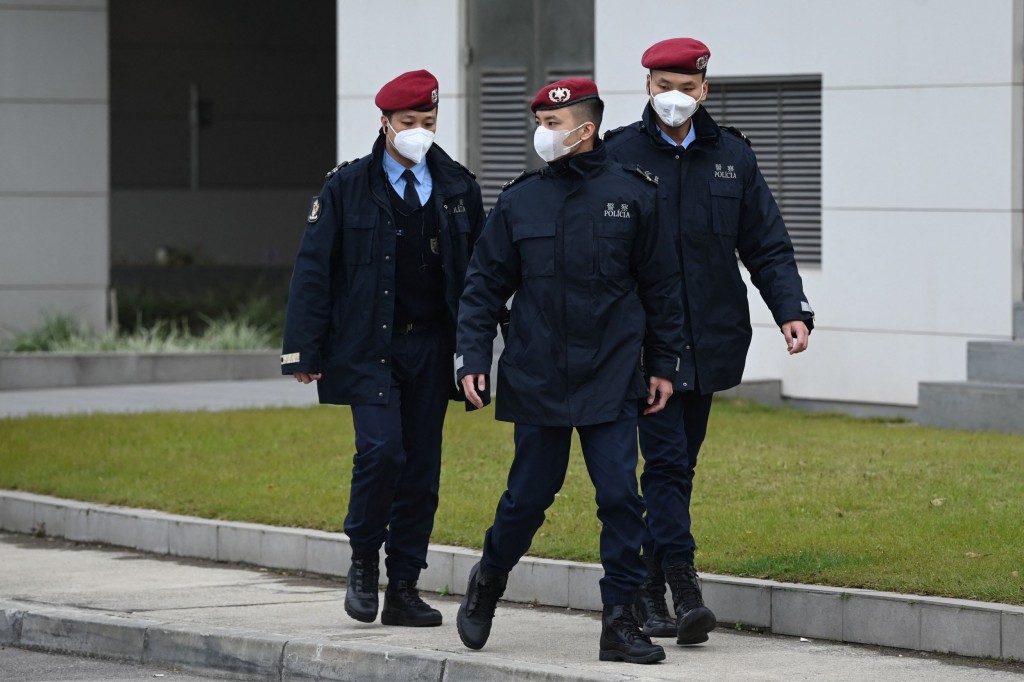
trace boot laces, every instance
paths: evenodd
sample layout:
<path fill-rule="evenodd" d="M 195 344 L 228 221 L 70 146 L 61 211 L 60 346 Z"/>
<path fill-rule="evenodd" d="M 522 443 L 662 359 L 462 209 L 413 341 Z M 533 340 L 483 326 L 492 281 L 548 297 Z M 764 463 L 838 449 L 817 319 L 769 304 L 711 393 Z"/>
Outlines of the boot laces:
<path fill-rule="evenodd" d="M 378 566 L 369 561 L 363 560 L 353 562 L 353 577 L 360 590 L 367 592 L 376 590 L 378 578 L 376 567 Z"/>
<path fill-rule="evenodd" d="M 495 614 L 497 603 L 503 591 L 497 580 L 492 580 L 485 582 L 478 582 L 475 598 L 469 609 L 475 615 L 479 613 L 486 615 L 487 618 L 493 618 Z"/>
<path fill-rule="evenodd" d="M 686 611 L 704 606 L 702 595 L 697 578 L 696 570 L 692 566 L 687 568 L 683 574 L 681 601 Z"/>
<path fill-rule="evenodd" d="M 649 582 L 644 583 L 641 594 L 641 598 L 650 618 L 652 616 L 659 619 L 670 619 L 665 598 L 665 590 L 663 584 L 660 589 Z"/>
<path fill-rule="evenodd" d="M 395 590 L 395 595 L 407 606 L 415 608 L 430 608 L 421 598 L 417 588 L 412 586 L 404 586 Z"/>
<path fill-rule="evenodd" d="M 631 643 L 639 640 L 648 644 L 652 643 L 650 638 L 641 629 L 630 609 L 624 609 L 612 620 L 612 625 L 620 632 L 627 642 Z"/>

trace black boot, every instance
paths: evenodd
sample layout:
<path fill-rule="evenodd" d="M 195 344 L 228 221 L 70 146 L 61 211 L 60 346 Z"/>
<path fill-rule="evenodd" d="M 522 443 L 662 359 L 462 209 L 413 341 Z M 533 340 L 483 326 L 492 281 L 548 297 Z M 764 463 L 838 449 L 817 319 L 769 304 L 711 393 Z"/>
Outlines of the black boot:
<path fill-rule="evenodd" d="M 677 627 L 675 622 L 669 614 L 665 597 L 666 591 L 665 576 L 658 562 L 644 556 L 644 562 L 647 568 L 647 574 L 639 592 L 633 607 L 635 615 L 645 634 L 651 637 L 673 637 L 677 635 Z"/>
<path fill-rule="evenodd" d="M 600 638 L 599 660 L 604 661 L 621 661 L 640 664 L 654 663 L 666 659 L 663 647 L 652 643 L 649 637 L 642 632 L 631 607 L 626 605 L 604 605 L 602 619 L 603 628 Z"/>
<path fill-rule="evenodd" d="M 357 621 L 369 623 L 376 619 L 378 607 L 379 555 L 373 554 L 358 558 L 353 557 L 347 578 L 346 593 L 344 606 L 347 614 Z"/>
<path fill-rule="evenodd" d="M 381 622 L 386 625 L 417 627 L 440 626 L 442 622 L 442 614 L 437 610 L 432 608 L 420 598 L 416 585 L 416 581 L 396 580 L 390 581 L 385 592 L 383 608 L 381 612 Z"/>
<path fill-rule="evenodd" d="M 504 592 L 507 581 L 507 574 L 492 574 L 481 569 L 478 562 L 471 570 L 465 595 L 459 609 L 457 617 L 457 630 L 464 645 L 472 649 L 481 649 L 488 639 L 497 603 Z"/>
<path fill-rule="evenodd" d="M 672 591 L 677 624 L 677 644 L 684 645 L 697 644 L 708 641 L 708 633 L 716 627 L 717 621 L 712 611 L 704 604 L 694 565 L 682 563 L 666 567 L 665 572 L 668 583 Z"/>

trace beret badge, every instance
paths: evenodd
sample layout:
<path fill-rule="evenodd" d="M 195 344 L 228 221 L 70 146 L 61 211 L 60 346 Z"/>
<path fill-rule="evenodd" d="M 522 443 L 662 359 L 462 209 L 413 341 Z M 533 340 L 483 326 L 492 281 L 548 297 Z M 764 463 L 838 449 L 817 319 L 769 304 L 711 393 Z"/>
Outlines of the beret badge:
<path fill-rule="evenodd" d="M 708 61 L 708 55 L 702 55 L 696 59 L 696 65 L 697 69 L 702 70 L 706 68 Z"/>
<path fill-rule="evenodd" d="M 439 89 L 435 88 L 431 91 L 431 102 L 435 104 L 438 102 L 438 90 Z"/>
<path fill-rule="evenodd" d="M 571 93 L 569 89 L 564 87 L 557 87 L 549 91 L 548 96 L 551 101 L 556 104 L 568 101 L 571 97 Z"/>

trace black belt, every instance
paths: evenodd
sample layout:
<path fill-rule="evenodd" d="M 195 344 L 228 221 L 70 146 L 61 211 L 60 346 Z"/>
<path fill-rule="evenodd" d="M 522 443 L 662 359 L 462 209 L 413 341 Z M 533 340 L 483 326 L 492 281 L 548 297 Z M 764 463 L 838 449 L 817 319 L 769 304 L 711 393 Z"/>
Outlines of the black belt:
<path fill-rule="evenodd" d="M 442 325 L 441 321 L 435 321 L 408 323 L 401 325 L 396 325 L 394 333 L 400 335 L 408 335 L 416 333 L 420 333 L 439 329 Z"/>

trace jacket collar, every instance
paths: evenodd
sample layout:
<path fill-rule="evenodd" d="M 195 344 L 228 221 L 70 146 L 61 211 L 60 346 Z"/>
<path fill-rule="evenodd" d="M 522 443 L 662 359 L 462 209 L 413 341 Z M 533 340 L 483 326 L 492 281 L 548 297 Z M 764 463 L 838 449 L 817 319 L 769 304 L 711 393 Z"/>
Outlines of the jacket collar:
<path fill-rule="evenodd" d="M 561 158 L 553 161 L 548 164 L 550 171 L 557 176 L 563 176 L 574 173 L 585 177 L 592 174 L 605 165 L 607 155 L 603 141 L 598 138 L 592 151 Z"/>

